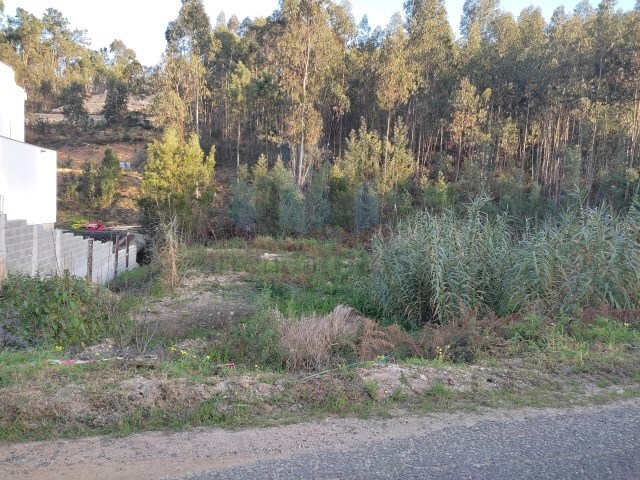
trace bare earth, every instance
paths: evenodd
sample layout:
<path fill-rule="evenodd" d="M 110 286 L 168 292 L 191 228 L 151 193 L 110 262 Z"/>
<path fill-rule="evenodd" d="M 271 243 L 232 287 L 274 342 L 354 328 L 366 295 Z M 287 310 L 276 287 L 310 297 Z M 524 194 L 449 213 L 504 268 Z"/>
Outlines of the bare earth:
<path fill-rule="evenodd" d="M 454 414 L 432 414 L 424 416 L 401 416 L 397 418 L 368 420 L 350 419 L 328 419 L 323 421 L 278 427 L 232 431 L 215 428 L 201 428 L 175 433 L 143 433 L 124 438 L 102 437 L 76 440 L 37 442 L 0 447 L 0 479 L 38 479 L 42 480 L 67 479 L 159 479 L 178 478 L 203 472 L 214 472 L 240 465 L 250 465 L 258 462 L 288 458 L 335 449 L 345 452 L 356 449 L 373 440 L 392 441 L 406 439 L 417 435 L 428 436 L 456 428 L 473 427 L 482 422 L 511 423 L 532 419 L 552 419 L 561 415 L 612 411 L 615 415 L 615 409 L 637 407 L 637 400 L 597 407 L 582 407 L 569 410 L 530 409 Z"/>

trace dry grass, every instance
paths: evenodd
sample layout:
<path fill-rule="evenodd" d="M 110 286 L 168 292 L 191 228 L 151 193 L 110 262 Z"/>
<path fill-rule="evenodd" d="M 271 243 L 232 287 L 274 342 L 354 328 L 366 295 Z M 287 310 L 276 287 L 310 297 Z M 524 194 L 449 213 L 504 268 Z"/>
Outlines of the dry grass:
<path fill-rule="evenodd" d="M 334 365 L 343 355 L 347 351 L 354 351 L 356 347 L 355 343 L 358 330 L 358 322 L 353 320 L 355 309 L 339 305 L 328 315 L 321 317 L 314 315 L 293 320 L 287 320 L 279 314 L 278 325 L 281 335 L 281 341 L 285 354 L 285 364 L 290 371 L 319 371 Z"/>
<path fill-rule="evenodd" d="M 289 371 L 320 371 L 344 363 L 350 359 L 361 361 L 373 360 L 379 355 L 389 355 L 400 349 L 415 355 L 419 355 L 420 349 L 410 336 L 396 325 L 385 328 L 375 321 L 365 317 L 356 310 L 348 306 L 338 305 L 330 314 L 323 316 L 312 315 L 295 319 L 286 319 L 278 313 L 278 326 L 281 338 L 281 343 L 285 356 L 285 364 Z"/>

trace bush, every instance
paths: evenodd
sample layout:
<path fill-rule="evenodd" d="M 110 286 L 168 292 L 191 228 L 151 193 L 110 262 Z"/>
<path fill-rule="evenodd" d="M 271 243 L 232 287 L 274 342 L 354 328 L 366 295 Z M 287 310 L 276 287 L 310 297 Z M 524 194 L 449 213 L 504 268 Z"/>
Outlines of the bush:
<path fill-rule="evenodd" d="M 42 344 L 81 345 L 99 340 L 119 327 L 117 319 L 111 316 L 114 312 L 105 306 L 106 296 L 112 294 L 82 280 L 72 277 L 67 271 L 64 275 L 41 278 L 34 278 L 19 274 L 12 274 L 4 281 L 0 290 L 0 329 L 11 339 L 20 339 L 19 343 L 31 345 Z"/>
<path fill-rule="evenodd" d="M 147 148 L 148 160 L 145 166 L 142 182 L 142 198 L 139 202 L 141 210 L 143 228 L 149 233 L 154 234 L 162 219 L 176 217 L 179 224 L 178 228 L 187 239 L 203 239 L 209 235 L 210 221 L 214 213 L 214 199 L 215 195 L 214 184 L 215 150 L 213 146 L 206 157 L 200 146 L 198 135 L 192 134 L 186 141 L 181 139 L 176 130 L 168 129 L 164 132 L 162 139 L 152 142 Z"/>
<path fill-rule="evenodd" d="M 62 90 L 59 98 L 59 102 L 62 107 L 64 117 L 66 123 L 75 129 L 82 130 L 87 128 L 91 122 L 88 112 L 84 107 L 84 102 L 86 95 L 84 85 L 78 82 L 72 82 L 69 86 Z"/>
<path fill-rule="evenodd" d="M 243 180 L 239 179 L 232 184 L 230 208 L 233 225 L 238 229 L 247 234 L 251 234 L 255 233 L 256 227 L 256 217 L 255 190 Z"/>
<path fill-rule="evenodd" d="M 324 316 L 313 315 L 292 319 L 286 319 L 276 311 L 277 322 L 286 367 L 291 371 L 320 371 L 353 361 L 372 361 L 379 355 L 399 353 L 403 355 L 416 355 L 420 353 L 418 346 L 409 335 L 402 331 L 395 325 L 384 329 L 375 321 L 365 317 L 353 308 L 343 305 L 338 305 L 328 314 Z"/>
<path fill-rule="evenodd" d="M 321 317 L 316 316 L 304 317 L 294 320 L 287 320 L 280 316 L 278 323 L 287 367 L 290 371 L 320 371 L 345 361 L 346 353 L 355 351 L 355 341 L 358 328 L 358 324 L 353 321 L 352 315 L 353 309 L 339 305 L 331 314 Z"/>

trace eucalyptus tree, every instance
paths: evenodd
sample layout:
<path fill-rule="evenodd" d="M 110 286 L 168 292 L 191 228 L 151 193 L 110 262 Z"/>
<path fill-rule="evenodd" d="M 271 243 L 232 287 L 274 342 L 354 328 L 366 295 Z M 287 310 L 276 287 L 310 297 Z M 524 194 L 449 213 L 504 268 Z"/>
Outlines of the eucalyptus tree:
<path fill-rule="evenodd" d="M 392 18 L 388 26 L 381 46 L 377 72 L 376 98 L 379 106 L 386 114 L 386 128 L 384 150 L 384 163 L 387 160 L 392 119 L 397 114 L 400 107 L 407 102 L 410 94 L 415 88 L 416 78 L 410 67 L 408 45 L 408 40 L 405 32 L 401 15 L 397 12 Z"/>
<path fill-rule="evenodd" d="M 447 13 L 443 0 L 406 0 L 404 4 L 408 35 L 408 57 L 410 68 L 416 76 L 416 89 L 410 100 L 410 143 L 417 152 L 418 158 L 422 160 L 433 156 L 439 137 L 442 151 L 445 132 L 444 127 L 449 115 L 452 86 L 455 73 L 455 60 L 456 54 L 451 27 L 447 19 Z"/>
<path fill-rule="evenodd" d="M 379 47 L 383 34 L 379 26 L 375 31 L 370 28 L 366 14 L 358 25 L 356 37 L 348 48 L 345 63 L 346 67 L 347 91 L 349 97 L 350 111 L 346 122 L 346 131 L 360 128 L 362 119 L 366 123 L 374 126 L 377 125 L 377 113 L 376 89 L 377 79 L 376 72 L 379 54 Z M 339 154 L 343 154 L 342 147 Z"/>
<path fill-rule="evenodd" d="M 232 115 L 234 117 L 237 128 L 236 159 L 237 170 L 239 171 L 240 167 L 240 148 L 242 124 L 247 115 L 247 88 L 251 80 L 251 75 L 249 69 L 244 65 L 242 61 L 238 61 L 231 76 L 229 91 L 231 97 Z"/>
<path fill-rule="evenodd" d="M 282 90 L 286 93 L 287 103 L 282 135 L 282 140 L 291 147 L 291 167 L 299 184 L 305 183 L 314 162 L 307 159 L 307 152 L 313 149 L 322 137 L 323 123 L 321 112 L 322 95 L 326 85 L 330 84 L 334 73 L 344 59 L 345 53 L 344 25 L 340 17 L 344 15 L 344 9 L 330 0 L 281 0 L 279 10 L 270 18 L 266 51 L 266 56 L 269 66 Z"/>
<path fill-rule="evenodd" d="M 169 23 L 165 33 L 167 44 L 164 57 L 164 68 L 166 77 L 160 83 L 160 91 L 154 104 L 156 121 L 166 126 L 162 122 L 170 119 L 180 135 L 184 136 L 191 132 L 200 132 L 200 114 L 203 97 L 208 96 L 206 77 L 207 65 L 212 59 L 217 49 L 209 19 L 202 0 L 183 0 L 177 19 Z"/>
<path fill-rule="evenodd" d="M 631 74 L 629 77 L 627 87 L 628 95 L 631 105 L 630 111 L 632 112 L 629 127 L 628 159 L 630 168 L 635 168 L 640 160 L 640 35 L 637 34 L 640 30 L 640 0 L 636 2 L 635 10 L 628 15 L 625 31 L 626 40 L 625 43 L 628 49 L 628 64 Z"/>
<path fill-rule="evenodd" d="M 468 160 L 473 160 L 474 154 L 482 144 L 487 143 L 487 133 L 484 126 L 487 115 L 487 106 L 491 96 L 491 92 L 488 88 L 480 95 L 475 87 L 467 78 L 463 78 L 458 89 L 454 94 L 453 105 L 453 117 L 449 127 L 457 150 L 456 163 L 456 182 L 463 164 L 463 152 Z"/>
<path fill-rule="evenodd" d="M 474 28 L 478 29 L 479 33 L 486 42 L 492 35 L 491 26 L 499 12 L 499 0 L 465 0 L 463 7 L 463 13 L 460 25 L 460 31 L 464 38 L 468 38 Z"/>

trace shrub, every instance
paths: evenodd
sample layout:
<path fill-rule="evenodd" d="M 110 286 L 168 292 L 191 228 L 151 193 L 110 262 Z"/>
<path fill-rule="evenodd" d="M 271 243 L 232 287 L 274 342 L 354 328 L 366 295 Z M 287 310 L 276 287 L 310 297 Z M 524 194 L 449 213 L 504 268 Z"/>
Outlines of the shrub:
<path fill-rule="evenodd" d="M 232 184 L 230 209 L 233 225 L 238 229 L 247 234 L 251 234 L 255 233 L 256 227 L 256 217 L 255 190 L 243 180 L 239 179 Z"/>
<path fill-rule="evenodd" d="M 200 146 L 198 136 L 192 133 L 186 141 L 182 140 L 175 129 L 167 129 L 164 133 L 162 139 L 153 142 L 147 147 L 148 160 L 145 166 L 142 182 L 142 191 L 143 197 L 140 201 L 143 227 L 150 233 L 154 232 L 163 217 L 176 217 L 179 223 L 179 228 L 185 237 L 190 239 L 206 237 L 209 233 L 209 221 L 213 215 L 215 151 L 213 146 L 206 157 Z"/>
<path fill-rule="evenodd" d="M 357 190 L 354 201 L 355 222 L 354 229 L 355 233 L 360 233 L 369 229 L 378 224 L 380 211 L 378 195 L 377 196 L 376 188 L 368 183 L 364 183 Z"/>
<path fill-rule="evenodd" d="M 337 305 L 331 313 L 323 316 L 314 315 L 291 319 L 286 319 L 276 311 L 277 321 L 286 367 L 291 371 L 319 371 L 352 361 L 363 361 L 372 360 L 381 354 L 391 354 L 397 351 L 414 355 L 419 353 L 418 347 L 406 333 L 401 331 L 395 326 L 384 328 L 374 320 L 365 317 L 356 310 L 348 306 Z"/>
<path fill-rule="evenodd" d="M 19 274 L 12 274 L 4 281 L 0 290 L 0 329 L 13 338 L 31 345 L 45 344 L 80 345 L 98 340 L 119 326 L 104 304 L 105 296 L 112 294 L 80 279 L 74 278 L 67 272 L 63 275 L 40 278 L 34 278 Z"/>
<path fill-rule="evenodd" d="M 285 364 L 290 371 L 321 371 L 345 360 L 345 353 L 355 351 L 355 342 L 358 325 L 352 318 L 353 309 L 339 305 L 331 314 L 321 317 L 315 315 L 308 317 L 303 317 L 293 320 L 288 320 L 280 316 L 278 323 L 283 349 L 285 353 Z"/>

